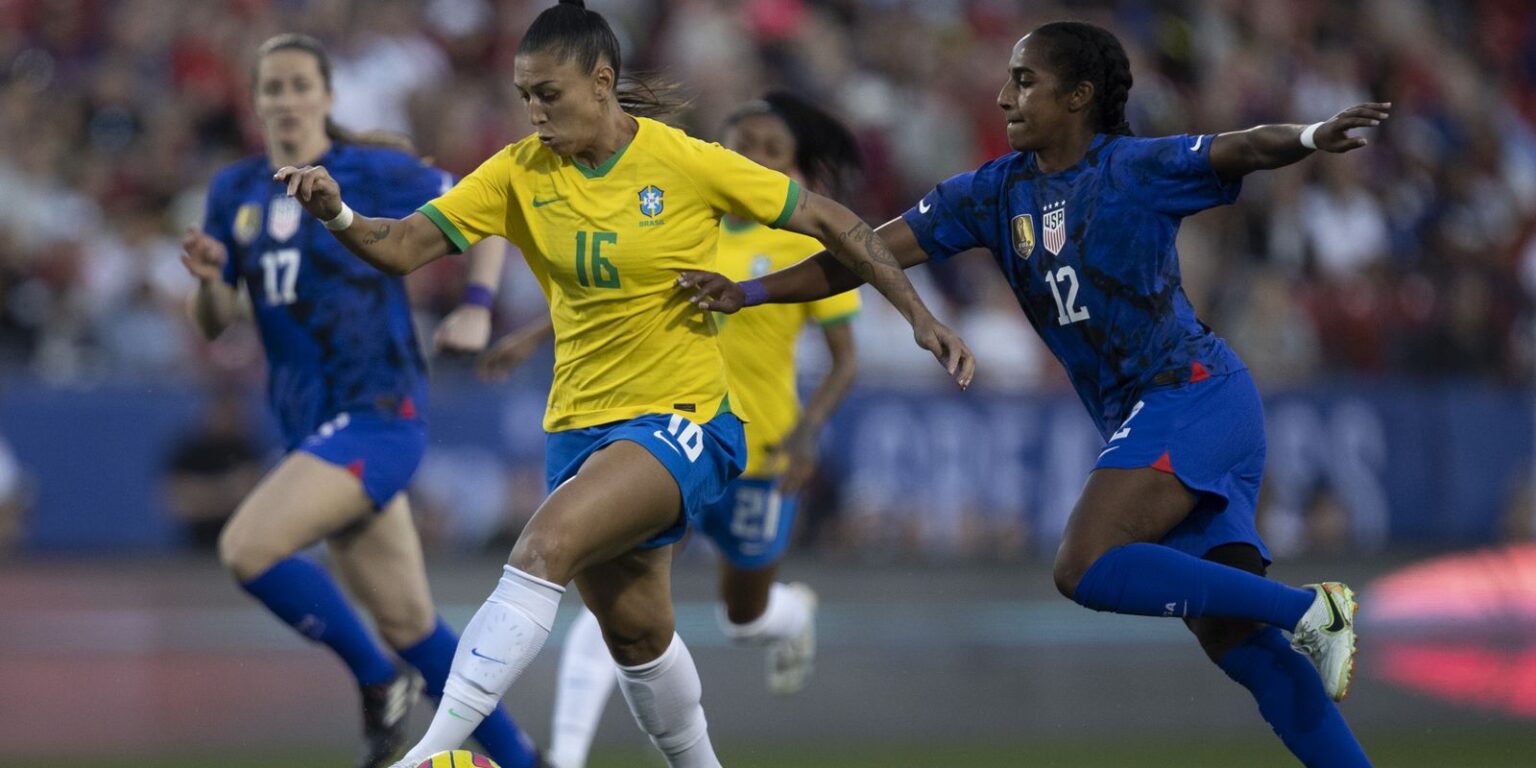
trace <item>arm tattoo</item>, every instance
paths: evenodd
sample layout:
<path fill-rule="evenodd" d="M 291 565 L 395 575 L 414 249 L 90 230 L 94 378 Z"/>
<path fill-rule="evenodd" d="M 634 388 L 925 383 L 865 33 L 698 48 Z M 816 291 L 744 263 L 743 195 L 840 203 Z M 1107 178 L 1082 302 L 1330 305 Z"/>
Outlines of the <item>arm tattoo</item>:
<path fill-rule="evenodd" d="M 367 232 L 363 239 L 363 244 L 368 245 L 376 244 L 387 239 L 392 227 L 388 224 L 381 224 Z"/>
<path fill-rule="evenodd" d="M 897 260 L 884 242 L 867 223 L 860 221 L 837 236 L 838 247 L 834 255 L 865 282 L 872 285 L 895 304 L 900 309 L 905 301 L 920 301 Z M 899 295 L 904 301 L 895 301 Z"/>

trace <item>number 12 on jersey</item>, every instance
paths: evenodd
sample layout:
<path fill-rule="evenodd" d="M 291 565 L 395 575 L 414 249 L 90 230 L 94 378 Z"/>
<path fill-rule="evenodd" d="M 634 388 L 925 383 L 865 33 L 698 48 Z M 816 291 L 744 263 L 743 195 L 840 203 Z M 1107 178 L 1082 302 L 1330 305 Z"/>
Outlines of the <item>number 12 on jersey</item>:
<path fill-rule="evenodd" d="M 1048 270 L 1045 275 L 1058 311 L 1058 324 L 1063 326 L 1089 319 L 1090 315 L 1086 306 L 1075 306 L 1080 283 L 1072 266 L 1063 266 L 1053 272 Z M 1066 284 L 1066 295 L 1065 300 L 1057 283 Z"/>
<path fill-rule="evenodd" d="M 620 280 L 616 265 L 602 257 L 602 245 L 607 244 L 612 245 L 617 243 L 617 233 L 602 231 L 590 232 L 590 253 L 588 248 L 589 240 L 589 232 L 579 230 L 576 234 L 576 254 L 575 265 L 578 284 L 585 287 L 612 288 L 620 287 Z"/>

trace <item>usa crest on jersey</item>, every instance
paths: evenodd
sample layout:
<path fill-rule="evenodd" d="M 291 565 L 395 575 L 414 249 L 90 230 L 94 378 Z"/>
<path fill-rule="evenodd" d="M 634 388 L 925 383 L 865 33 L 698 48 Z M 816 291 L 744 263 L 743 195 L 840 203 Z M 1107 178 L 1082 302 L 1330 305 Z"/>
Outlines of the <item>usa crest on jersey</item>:
<path fill-rule="evenodd" d="M 1065 200 L 1047 205 L 1042 216 L 1043 242 L 1046 249 L 1053 255 L 1058 255 L 1065 244 L 1066 237 L 1065 224 Z"/>
<path fill-rule="evenodd" d="M 664 208 L 663 196 L 664 191 L 653 185 L 649 185 L 638 192 L 640 211 L 649 218 L 653 218 L 661 214 Z"/>
<path fill-rule="evenodd" d="M 303 210 L 299 202 L 294 198 L 283 196 L 273 198 L 268 206 L 268 233 L 275 241 L 280 242 L 286 241 L 296 234 L 300 226 L 303 214 Z"/>
<path fill-rule="evenodd" d="M 1014 251 L 1022 259 L 1027 260 L 1031 255 L 1035 246 L 1035 233 L 1032 214 L 1024 214 L 1013 217 L 1012 222 L 1012 238 Z"/>

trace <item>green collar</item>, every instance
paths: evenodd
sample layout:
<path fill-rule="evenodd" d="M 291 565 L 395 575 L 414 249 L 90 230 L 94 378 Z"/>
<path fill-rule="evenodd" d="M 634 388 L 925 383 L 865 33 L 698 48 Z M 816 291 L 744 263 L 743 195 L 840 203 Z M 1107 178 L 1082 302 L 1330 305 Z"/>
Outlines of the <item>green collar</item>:
<path fill-rule="evenodd" d="M 584 165 L 572 157 L 571 162 L 584 177 L 590 179 L 602 177 L 611 170 L 639 136 L 642 124 L 637 121 L 637 129 L 635 135 L 630 141 L 619 148 L 605 161 L 599 166 L 595 168 Z"/>

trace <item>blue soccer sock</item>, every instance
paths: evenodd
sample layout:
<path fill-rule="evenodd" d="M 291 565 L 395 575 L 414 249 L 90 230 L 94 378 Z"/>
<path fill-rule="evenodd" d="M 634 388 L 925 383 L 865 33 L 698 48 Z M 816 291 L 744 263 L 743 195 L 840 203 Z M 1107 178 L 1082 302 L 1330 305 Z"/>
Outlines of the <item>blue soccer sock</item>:
<path fill-rule="evenodd" d="M 1095 610 L 1134 615 L 1192 618 L 1204 616 L 1246 619 L 1264 622 L 1290 632 L 1315 600 L 1315 592 L 1291 587 L 1233 567 L 1201 559 L 1162 545 L 1136 543 L 1108 550 L 1095 561 L 1078 582 L 1072 599 Z"/>
<path fill-rule="evenodd" d="M 1277 628 L 1267 626 L 1224 655 L 1217 663 L 1228 676 L 1249 690 L 1255 699 L 1264 718 L 1294 755 L 1308 768 L 1368 768 L 1371 764 L 1333 702 L 1326 694 L 1316 670 L 1306 658 L 1292 649 L 1288 641 Z"/>
<path fill-rule="evenodd" d="M 329 647 L 345 662 L 361 686 L 376 685 L 390 680 L 396 673 L 395 663 L 369 632 L 327 571 L 314 562 L 295 556 L 280 561 L 259 576 L 241 584 L 244 589 L 263 603 L 271 611 L 302 634 Z"/>
<path fill-rule="evenodd" d="M 499 707 L 485 718 L 472 734 L 492 760 L 504 768 L 531 768 L 538 763 L 538 754 L 532 741 L 516 724 L 503 706 Z M 424 679 L 426 692 L 435 701 L 440 700 L 458 644 L 458 637 L 440 617 L 432 632 L 413 646 L 399 650 L 400 656 L 421 672 Z"/>

